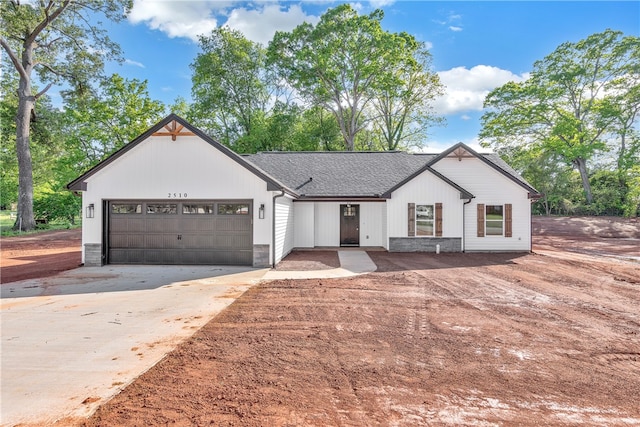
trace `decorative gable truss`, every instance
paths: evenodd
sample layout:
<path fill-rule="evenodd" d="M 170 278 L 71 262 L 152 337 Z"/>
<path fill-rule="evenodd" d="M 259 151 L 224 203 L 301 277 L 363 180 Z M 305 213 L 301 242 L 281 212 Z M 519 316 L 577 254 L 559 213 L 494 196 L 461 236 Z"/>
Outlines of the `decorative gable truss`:
<path fill-rule="evenodd" d="M 183 124 L 179 123 L 176 119 L 172 119 L 168 124 L 164 125 L 164 129 L 167 131 L 157 131 L 152 134 L 152 136 L 171 136 L 173 142 L 177 140 L 177 136 L 195 136 L 196 134 L 186 129 Z"/>

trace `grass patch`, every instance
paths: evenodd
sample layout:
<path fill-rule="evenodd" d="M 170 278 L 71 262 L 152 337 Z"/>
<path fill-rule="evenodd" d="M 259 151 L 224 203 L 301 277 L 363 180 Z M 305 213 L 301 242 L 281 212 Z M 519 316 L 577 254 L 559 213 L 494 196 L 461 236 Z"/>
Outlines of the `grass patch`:
<path fill-rule="evenodd" d="M 75 224 L 70 224 L 69 221 L 58 220 L 45 224 L 37 224 L 37 228 L 35 230 L 27 232 L 22 232 L 11 230 L 15 222 L 15 212 L 3 210 L 0 213 L 0 235 L 4 237 L 19 236 L 17 235 L 32 234 L 47 231 L 77 228 L 81 227 L 81 221 L 79 221 Z"/>

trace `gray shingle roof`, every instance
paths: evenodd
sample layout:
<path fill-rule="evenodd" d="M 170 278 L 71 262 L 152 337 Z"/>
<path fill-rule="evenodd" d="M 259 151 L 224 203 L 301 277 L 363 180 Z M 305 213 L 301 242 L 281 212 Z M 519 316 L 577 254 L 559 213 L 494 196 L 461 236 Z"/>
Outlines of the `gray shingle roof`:
<path fill-rule="evenodd" d="M 291 190 L 304 197 L 379 197 L 425 165 L 434 156 L 426 155 L 417 156 L 402 152 L 263 152 L 243 157 L 268 174 L 275 177 Z"/>

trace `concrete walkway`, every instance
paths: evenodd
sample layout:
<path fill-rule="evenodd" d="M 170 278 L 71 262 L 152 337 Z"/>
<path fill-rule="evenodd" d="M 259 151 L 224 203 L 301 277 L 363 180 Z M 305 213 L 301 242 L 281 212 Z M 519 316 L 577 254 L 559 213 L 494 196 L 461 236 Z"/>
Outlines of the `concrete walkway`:
<path fill-rule="evenodd" d="M 339 251 L 341 268 L 318 271 L 276 271 L 236 267 L 122 266 L 84 267 L 47 278 L 26 280 L 2 285 L 0 289 L 1 354 L 0 425 L 11 426 L 21 423 L 50 424 L 68 417 L 86 417 L 159 361 L 182 341 L 194 333 L 253 285 L 264 279 L 293 279 L 345 277 L 375 271 L 376 266 L 364 251 Z"/>

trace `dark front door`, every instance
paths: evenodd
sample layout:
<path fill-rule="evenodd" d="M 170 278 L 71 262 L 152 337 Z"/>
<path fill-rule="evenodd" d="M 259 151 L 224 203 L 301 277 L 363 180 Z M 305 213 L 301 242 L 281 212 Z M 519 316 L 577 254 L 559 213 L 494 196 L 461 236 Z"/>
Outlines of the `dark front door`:
<path fill-rule="evenodd" d="M 341 217 L 340 222 L 340 246 L 359 246 L 359 205 L 349 204 L 344 205 L 340 205 L 340 213 Z"/>

